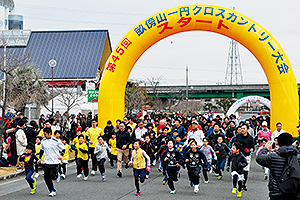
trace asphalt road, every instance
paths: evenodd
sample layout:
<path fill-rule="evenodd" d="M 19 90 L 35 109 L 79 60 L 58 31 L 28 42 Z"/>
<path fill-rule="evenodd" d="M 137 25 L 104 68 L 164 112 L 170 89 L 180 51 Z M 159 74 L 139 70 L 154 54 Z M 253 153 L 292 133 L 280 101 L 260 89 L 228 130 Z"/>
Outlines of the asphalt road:
<path fill-rule="evenodd" d="M 222 180 L 218 180 L 213 174 L 209 174 L 209 184 L 204 184 L 202 173 L 201 176 L 200 190 L 198 194 L 193 194 L 193 188 L 190 187 L 187 175 L 187 171 L 185 169 L 181 169 L 181 174 L 180 181 L 175 183 L 176 193 L 175 195 L 169 194 L 169 189 L 167 185 L 162 185 L 161 182 L 163 178 L 163 175 L 157 171 L 157 165 L 153 167 L 149 179 L 144 182 L 141 186 L 142 195 L 138 197 L 134 197 L 135 191 L 134 182 L 132 172 L 132 168 L 126 169 L 128 170 L 123 169 L 123 177 L 119 179 L 116 175 L 116 169 L 109 169 L 108 163 L 106 163 L 106 170 L 107 180 L 102 182 L 99 172 L 97 172 L 96 176 L 89 176 L 88 180 L 84 182 L 83 178 L 79 179 L 76 178 L 76 172 L 74 162 L 68 166 L 67 176 L 66 179 L 54 184 L 58 195 L 52 198 L 59 199 L 130 199 L 134 198 L 143 199 L 196 199 L 217 200 L 238 199 L 235 195 L 231 194 L 232 184 L 230 173 L 224 171 L 224 176 Z M 37 189 L 35 195 L 30 195 L 30 189 L 24 177 L 20 177 L 0 182 L 0 199 L 20 199 L 24 200 L 45 199 L 49 199 L 48 194 L 49 192 L 41 175 L 37 181 Z M 251 168 L 247 185 L 249 191 L 244 191 L 242 199 L 247 199 L 251 200 L 256 199 L 268 199 L 268 192 L 267 185 L 268 181 L 263 180 L 264 173 L 262 169 L 255 161 L 255 155 L 252 156 Z"/>

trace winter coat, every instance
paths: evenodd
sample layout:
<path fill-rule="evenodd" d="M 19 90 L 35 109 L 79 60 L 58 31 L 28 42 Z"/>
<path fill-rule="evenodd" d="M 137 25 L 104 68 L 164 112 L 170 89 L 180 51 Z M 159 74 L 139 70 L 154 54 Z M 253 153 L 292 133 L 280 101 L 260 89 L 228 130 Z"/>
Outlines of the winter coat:
<path fill-rule="evenodd" d="M 297 149 L 292 145 L 288 145 L 290 146 L 284 146 L 280 147 L 277 151 L 270 154 L 268 154 L 268 150 L 267 148 L 263 148 L 258 155 L 256 159 L 257 163 L 263 166 L 263 167 L 267 167 L 270 169 L 269 184 L 268 183 L 269 191 L 269 197 L 289 197 L 283 194 L 282 194 L 278 188 L 278 185 L 276 180 L 280 179 L 280 178 L 285 166 L 286 166 L 289 155 L 297 155 L 298 161 L 300 166 L 300 155 L 297 151 Z M 300 189 L 298 193 L 297 199 L 300 199 Z M 296 198 L 292 198 L 290 199 L 294 199 Z"/>
<path fill-rule="evenodd" d="M 228 157 L 227 167 L 228 166 L 230 166 L 230 162 L 232 162 L 231 166 L 231 170 L 232 172 L 235 171 L 239 174 L 242 174 L 243 172 L 244 166 L 245 168 L 248 164 L 247 161 L 245 157 L 242 153 L 240 153 L 237 155 L 233 153 Z"/>
<path fill-rule="evenodd" d="M 27 140 L 27 143 L 30 143 L 35 144 L 36 137 L 38 134 L 38 133 L 31 125 L 27 125 L 27 126 L 24 130 Z"/>
<path fill-rule="evenodd" d="M 17 155 L 21 155 L 26 152 L 27 140 L 25 133 L 22 128 L 18 127 L 20 128 L 18 129 L 15 135 L 16 137 L 16 143 L 17 151 Z"/>

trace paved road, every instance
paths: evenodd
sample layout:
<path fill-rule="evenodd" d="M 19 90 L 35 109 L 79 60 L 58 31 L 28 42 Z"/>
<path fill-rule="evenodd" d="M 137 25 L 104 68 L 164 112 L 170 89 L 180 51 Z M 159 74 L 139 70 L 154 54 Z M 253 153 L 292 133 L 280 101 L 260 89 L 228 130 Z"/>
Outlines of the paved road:
<path fill-rule="evenodd" d="M 193 189 L 189 186 L 189 182 L 187 178 L 187 171 L 183 169 L 181 171 L 181 177 L 179 182 L 175 184 L 177 193 L 174 195 L 169 194 L 169 190 L 168 186 L 163 186 L 161 182 L 163 178 L 162 174 L 157 171 L 157 166 L 153 166 L 150 178 L 141 186 L 142 194 L 139 198 L 134 196 L 135 190 L 132 173 L 132 168 L 123 171 L 123 177 L 121 178 L 116 177 L 116 169 L 109 169 L 107 164 L 106 167 L 107 181 L 102 181 L 98 172 L 96 176 L 90 176 L 88 181 L 76 178 L 75 164 L 73 163 L 68 167 L 67 178 L 58 183 L 54 183 L 57 190 L 57 195 L 55 199 L 103 199 L 130 199 L 134 198 L 145 199 L 195 199 L 218 200 L 237 199 L 237 197 L 231 194 L 232 184 L 230 173 L 224 172 L 224 178 L 220 181 L 212 174 L 210 174 L 210 180 L 209 184 L 204 184 L 202 174 L 201 179 L 200 190 L 198 194 L 193 194 Z M 24 200 L 45 199 L 49 199 L 47 190 L 42 176 L 39 176 L 37 184 L 37 190 L 35 195 L 29 195 L 30 189 L 24 177 L 0 182 L 0 199 L 20 199 Z M 256 164 L 253 155 L 251 165 L 251 169 L 247 186 L 249 191 L 243 192 L 243 199 L 247 199 L 251 200 L 256 199 L 268 199 L 267 181 L 263 181 L 263 171 L 261 167 Z"/>

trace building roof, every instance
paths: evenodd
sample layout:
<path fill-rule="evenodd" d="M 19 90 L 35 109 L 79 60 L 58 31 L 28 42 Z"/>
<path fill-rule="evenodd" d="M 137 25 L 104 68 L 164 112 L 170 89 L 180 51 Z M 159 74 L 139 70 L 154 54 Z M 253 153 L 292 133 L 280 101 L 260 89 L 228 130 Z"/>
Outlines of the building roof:
<path fill-rule="evenodd" d="M 103 69 L 106 61 L 112 51 L 109 37 L 108 30 L 75 30 L 73 31 L 32 31 L 28 41 L 27 46 L 13 47 L 8 46 L 7 49 L 12 49 L 17 53 L 26 52 L 31 54 L 31 58 L 36 65 L 41 69 L 41 77 L 44 79 L 51 79 L 52 75 L 52 70 L 48 63 L 52 59 L 56 59 L 57 64 L 54 68 L 54 79 L 73 79 L 96 78 L 98 68 Z"/>

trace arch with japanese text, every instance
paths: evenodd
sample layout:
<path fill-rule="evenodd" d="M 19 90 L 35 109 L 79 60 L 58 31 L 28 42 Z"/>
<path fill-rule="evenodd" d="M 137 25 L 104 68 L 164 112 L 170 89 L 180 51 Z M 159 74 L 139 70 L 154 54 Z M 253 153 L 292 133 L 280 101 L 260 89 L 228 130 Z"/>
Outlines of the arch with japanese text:
<path fill-rule="evenodd" d="M 276 121 L 281 121 L 287 131 L 296 136 L 299 114 L 299 103 L 296 80 L 288 58 L 278 43 L 267 30 L 251 19 L 233 10 L 217 6 L 207 5 L 187 5 L 176 7 L 157 13 L 142 21 L 125 35 L 113 51 L 106 63 L 102 76 L 99 93 L 98 110 L 99 127 L 105 127 L 107 120 L 115 120 L 124 118 L 124 99 L 126 83 L 134 64 L 147 49 L 160 40 L 174 34 L 189 31 L 207 31 L 221 34 L 237 41 L 244 46 L 254 55 L 261 65 L 265 73 L 269 84 L 271 100 L 271 129 L 275 131 L 275 125 Z"/>

